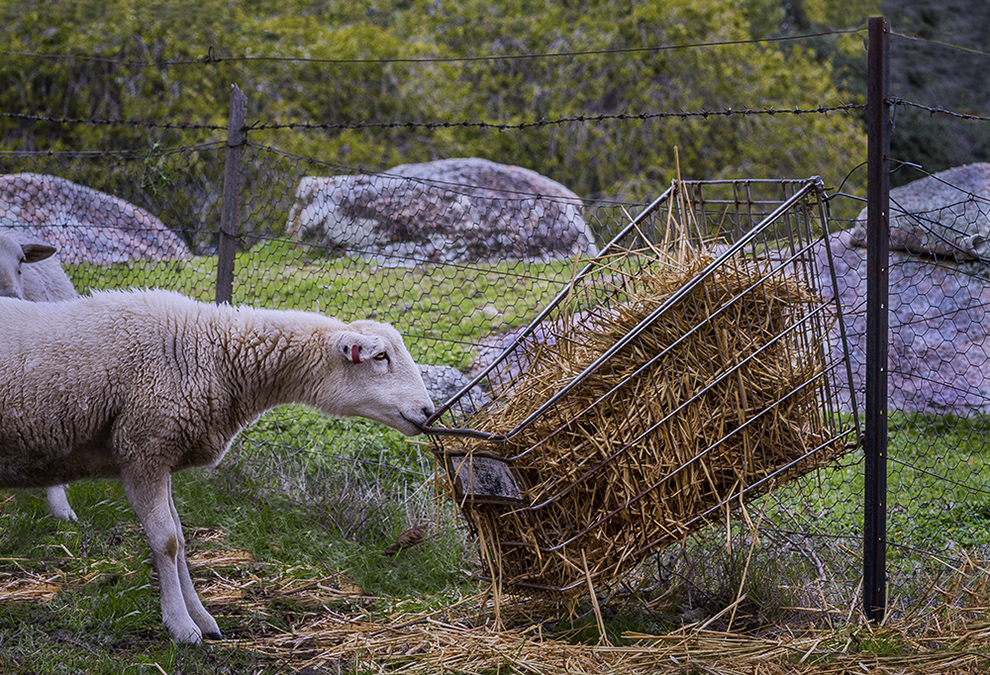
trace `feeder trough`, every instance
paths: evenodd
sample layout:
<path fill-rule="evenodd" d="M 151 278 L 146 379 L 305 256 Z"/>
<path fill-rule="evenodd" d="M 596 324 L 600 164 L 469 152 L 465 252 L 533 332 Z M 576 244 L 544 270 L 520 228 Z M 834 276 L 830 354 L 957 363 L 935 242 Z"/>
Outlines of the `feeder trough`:
<path fill-rule="evenodd" d="M 617 234 L 597 256 L 578 265 L 570 283 L 470 383 L 438 409 L 429 424 L 456 503 L 480 541 L 488 576 L 516 589 L 567 595 L 619 578 L 648 555 L 737 510 L 749 500 L 836 459 L 856 444 L 858 427 L 845 340 L 828 245 L 827 206 L 820 178 L 798 181 L 677 181 Z M 483 392 L 486 402 L 480 409 L 471 407 Z"/>

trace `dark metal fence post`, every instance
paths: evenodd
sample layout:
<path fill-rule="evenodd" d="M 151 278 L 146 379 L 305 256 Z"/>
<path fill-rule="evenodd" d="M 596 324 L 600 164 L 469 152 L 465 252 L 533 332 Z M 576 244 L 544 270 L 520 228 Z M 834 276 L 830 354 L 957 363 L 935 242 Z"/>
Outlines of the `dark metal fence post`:
<path fill-rule="evenodd" d="M 889 181 L 890 118 L 889 111 L 889 25 L 883 17 L 872 17 L 869 21 L 867 128 L 868 132 L 867 299 L 866 388 L 864 448 L 865 460 L 864 531 L 864 609 L 869 620 L 878 621 L 883 619 L 886 602 L 886 568 L 887 434 L 888 292 Z"/>
<path fill-rule="evenodd" d="M 236 85 L 232 85 L 227 144 L 218 248 L 218 262 L 216 300 L 218 304 L 232 302 L 232 294 L 236 248 L 236 235 L 239 227 L 242 180 L 242 163 L 243 147 L 246 142 L 246 97 Z"/>

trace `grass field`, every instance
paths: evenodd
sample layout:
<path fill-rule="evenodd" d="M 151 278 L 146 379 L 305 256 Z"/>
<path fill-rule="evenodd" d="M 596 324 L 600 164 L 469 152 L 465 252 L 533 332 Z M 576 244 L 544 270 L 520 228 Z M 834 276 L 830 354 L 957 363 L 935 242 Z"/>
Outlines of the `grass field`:
<path fill-rule="evenodd" d="M 244 433 L 219 468 L 178 473 L 174 482 L 175 499 L 187 534 L 194 577 L 201 594 L 231 641 L 222 648 L 189 649 L 173 645 L 162 625 L 146 540 L 117 481 L 86 481 L 71 485 L 68 495 L 81 520 L 65 524 L 50 518 L 42 490 L 0 492 L 0 672 L 73 673 L 156 672 L 142 669 L 156 662 L 170 672 L 253 672 L 255 668 L 278 670 L 257 653 L 236 648 L 237 639 L 286 631 L 315 612 L 372 607 L 402 599 L 434 604 L 474 589 L 463 570 L 470 565 L 470 549 L 448 506 L 436 503 L 431 483 L 432 457 L 397 434 L 370 423 L 329 420 L 301 409 L 281 408 Z M 401 555 L 387 556 L 383 552 L 411 522 L 431 522 L 425 542 Z M 351 456 L 329 456 L 303 444 L 328 433 L 353 438 Z"/>
<path fill-rule="evenodd" d="M 186 529 L 194 582 L 227 638 L 201 647 L 175 646 L 161 624 L 158 594 L 146 540 L 118 484 L 109 480 L 76 483 L 68 491 L 80 521 L 64 524 L 49 517 L 42 490 L 0 491 L 0 673 L 295 673 L 431 672 L 429 659 L 443 651 L 453 660 L 450 672 L 514 673 L 533 672 L 791 672 L 799 663 L 825 673 L 848 657 L 890 659 L 890 672 L 930 672 L 902 660 L 933 654 L 986 653 L 990 644 L 986 560 L 990 555 L 990 511 L 986 506 L 990 472 L 984 440 L 990 428 L 985 420 L 897 416 L 891 420 L 890 515 L 892 615 L 907 623 L 874 629 L 857 620 L 862 521 L 862 459 L 858 454 L 750 505 L 747 516 L 762 525 L 756 537 L 743 518 L 714 526 L 682 545 L 656 552 L 627 583 L 603 592 L 599 616 L 589 598 L 568 609 L 543 600 L 496 609 L 472 575 L 479 571 L 476 546 L 433 481 L 434 461 L 429 449 L 373 422 L 330 420 L 297 407 L 274 410 L 241 435 L 218 468 L 180 473 L 174 480 L 175 499 Z M 563 263 L 413 272 L 314 259 L 275 242 L 240 256 L 236 300 L 280 307 L 322 308 L 348 319 L 372 311 L 415 337 L 417 358 L 465 368 L 472 343 L 494 330 L 520 325 L 558 290 L 570 271 Z M 72 271 L 82 287 L 165 285 L 211 300 L 212 260 L 196 259 L 185 264 L 123 265 L 102 276 L 83 268 Z M 707 670 L 687 667 L 683 651 L 668 652 L 664 635 L 684 636 L 688 630 Z M 428 523 L 423 543 L 386 556 L 385 551 L 407 527 Z M 772 664 L 747 669 L 753 655 L 724 635 L 750 635 Z M 954 637 L 924 638 L 936 625 L 954 630 Z M 739 671 L 710 665 L 731 652 Z M 772 647 L 784 638 L 802 646 L 802 653 Z M 939 617 L 918 627 L 919 608 Z M 990 667 L 977 656 L 965 668 Z"/>

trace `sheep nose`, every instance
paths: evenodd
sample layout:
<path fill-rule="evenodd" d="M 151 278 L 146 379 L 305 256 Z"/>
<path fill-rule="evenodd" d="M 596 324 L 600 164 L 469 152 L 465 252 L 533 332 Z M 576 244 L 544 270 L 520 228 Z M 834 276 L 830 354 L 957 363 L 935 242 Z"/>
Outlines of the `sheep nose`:
<path fill-rule="evenodd" d="M 435 407 L 432 405 L 423 406 L 422 411 L 424 415 L 427 419 L 433 415 L 435 411 Z"/>

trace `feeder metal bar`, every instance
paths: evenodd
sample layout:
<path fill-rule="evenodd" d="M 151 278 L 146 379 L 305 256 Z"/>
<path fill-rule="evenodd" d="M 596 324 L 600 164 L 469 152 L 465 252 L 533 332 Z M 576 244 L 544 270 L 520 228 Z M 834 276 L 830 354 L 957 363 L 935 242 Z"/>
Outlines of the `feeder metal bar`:
<path fill-rule="evenodd" d="M 652 312 L 633 329 L 619 340 L 526 418 L 510 431 L 502 434 L 492 434 L 476 430 L 461 429 L 455 430 L 430 426 L 456 400 L 489 373 L 502 359 L 497 359 L 468 384 L 430 418 L 423 430 L 426 434 L 470 437 L 497 443 L 505 443 L 530 425 L 561 398 L 572 390 L 652 324 L 662 315 L 711 275 L 730 258 L 751 242 L 768 226 L 777 220 L 810 192 L 820 192 L 824 190 L 822 180 L 818 176 L 806 179 L 798 191 L 710 263 L 696 276 Z M 594 269 L 594 263 L 589 263 L 568 287 L 555 298 L 503 352 L 502 358 L 516 347 L 569 294 L 574 283 Z M 677 188 L 683 190 L 683 184 L 675 183 L 647 208 L 616 237 L 610 243 L 603 252 L 621 237 L 635 227 Z"/>

